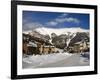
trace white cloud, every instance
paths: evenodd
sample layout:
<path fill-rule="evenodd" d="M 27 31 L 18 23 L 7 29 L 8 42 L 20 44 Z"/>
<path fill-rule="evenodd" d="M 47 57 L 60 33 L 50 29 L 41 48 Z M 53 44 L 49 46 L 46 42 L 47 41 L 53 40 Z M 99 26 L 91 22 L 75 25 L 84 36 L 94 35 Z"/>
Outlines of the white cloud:
<path fill-rule="evenodd" d="M 64 13 L 59 16 L 58 17 L 60 18 L 68 16 L 68 14 L 66 13 Z"/>
<path fill-rule="evenodd" d="M 43 27 L 43 25 L 37 22 L 28 22 L 24 21 L 27 22 L 23 24 L 23 31 L 33 30 L 34 29 L 41 27 Z"/>
<path fill-rule="evenodd" d="M 68 22 L 72 22 L 77 23 L 81 22 L 79 20 L 75 18 L 70 17 L 66 18 L 68 17 L 64 18 L 57 18 L 55 21 L 59 23 Z"/>
<path fill-rule="evenodd" d="M 67 19 L 67 21 L 72 22 L 79 23 L 80 22 L 77 18 L 73 18 L 71 17 Z"/>
<path fill-rule="evenodd" d="M 58 23 L 55 21 L 51 21 L 47 23 L 45 24 L 47 25 L 56 26 Z"/>
<path fill-rule="evenodd" d="M 51 21 L 45 24 L 51 26 L 55 26 L 60 23 L 69 22 L 76 23 L 76 24 L 80 23 L 80 20 L 76 19 L 78 18 L 68 17 L 68 14 L 64 13 L 65 14 L 62 14 L 56 18 Z"/>

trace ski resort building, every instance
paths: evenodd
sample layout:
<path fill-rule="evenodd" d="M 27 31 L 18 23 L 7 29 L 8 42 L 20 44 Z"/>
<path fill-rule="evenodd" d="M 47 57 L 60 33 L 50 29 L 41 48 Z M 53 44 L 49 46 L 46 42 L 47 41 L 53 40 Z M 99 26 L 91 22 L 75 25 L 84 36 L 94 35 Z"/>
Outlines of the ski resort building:
<path fill-rule="evenodd" d="M 55 46 L 54 46 L 48 42 L 46 42 L 42 40 L 37 38 L 31 37 L 31 39 L 29 38 L 23 38 L 23 53 L 26 54 L 48 54 L 56 52 L 55 51 Z M 28 35 L 27 37 L 29 37 Z M 24 37 L 25 37 L 25 36 L 24 35 Z"/>
<path fill-rule="evenodd" d="M 73 46 L 69 46 L 68 48 L 68 52 L 72 53 L 76 53 L 85 52 L 89 51 L 90 46 L 89 42 L 81 41 L 79 42 L 74 43 L 74 45 Z"/>

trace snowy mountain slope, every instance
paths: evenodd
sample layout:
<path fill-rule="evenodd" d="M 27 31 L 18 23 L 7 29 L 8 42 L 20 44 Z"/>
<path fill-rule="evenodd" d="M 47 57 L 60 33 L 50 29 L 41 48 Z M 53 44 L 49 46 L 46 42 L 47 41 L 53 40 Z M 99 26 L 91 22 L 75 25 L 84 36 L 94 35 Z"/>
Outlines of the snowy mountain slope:
<path fill-rule="evenodd" d="M 89 30 L 83 29 L 79 27 L 77 28 L 57 28 L 59 29 L 52 28 L 41 27 L 37 28 L 33 30 L 27 31 L 23 31 L 23 33 L 28 34 L 34 34 L 32 33 L 36 32 L 43 35 L 49 35 L 51 39 L 51 34 L 54 33 L 58 36 L 63 34 L 70 35 L 68 34 L 72 35 L 74 32 L 74 34 L 78 32 L 89 32 Z"/>
<path fill-rule="evenodd" d="M 68 34 L 68 32 L 72 33 L 83 32 L 88 32 L 90 31 L 85 29 L 79 28 L 59 28 L 57 29 L 49 28 L 42 27 L 40 28 L 35 29 L 35 31 L 39 32 L 39 33 L 44 35 L 48 34 L 50 37 L 52 33 L 55 33 L 56 35 L 67 34 Z"/>
<path fill-rule="evenodd" d="M 29 31 L 22 31 L 22 33 L 27 34 L 31 33 L 33 31 L 27 30 Z"/>
<path fill-rule="evenodd" d="M 66 43 L 67 45 L 68 48 L 70 42 L 76 35 L 76 33 L 73 33 L 72 37 L 67 39 Z"/>
<path fill-rule="evenodd" d="M 61 37 L 63 36 L 64 33 L 66 35 L 64 39 L 65 40 L 66 37 L 67 39 L 66 43 L 67 45 L 68 46 L 71 40 L 75 37 L 77 33 L 84 33 L 82 34 L 87 33 L 89 33 L 89 30 L 83 29 L 79 27 L 77 28 L 59 28 L 57 29 L 53 28 L 49 28 L 41 27 L 43 28 L 38 28 L 34 31 L 40 32 L 38 33 L 45 35 L 49 35 L 52 40 L 51 39 L 51 43 L 53 39 L 51 37 L 52 35 L 50 34 L 54 33 L 60 38 L 58 38 L 60 41 L 64 41 L 60 39 L 62 38 Z M 65 45 L 65 43 L 62 44 Z M 58 41 L 58 40 L 57 39 L 57 41 Z"/>

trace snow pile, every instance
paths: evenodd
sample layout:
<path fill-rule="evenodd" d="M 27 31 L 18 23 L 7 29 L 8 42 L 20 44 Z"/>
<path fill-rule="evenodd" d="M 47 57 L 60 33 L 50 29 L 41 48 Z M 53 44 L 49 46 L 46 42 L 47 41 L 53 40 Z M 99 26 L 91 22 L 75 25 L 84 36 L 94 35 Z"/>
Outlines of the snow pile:
<path fill-rule="evenodd" d="M 32 68 L 38 66 L 47 64 L 56 62 L 67 58 L 71 56 L 73 54 L 65 53 L 56 53 L 54 54 L 55 53 L 51 54 L 39 55 L 27 56 L 29 57 L 23 57 L 23 63 L 27 65 L 27 68 L 30 68 L 28 67 Z M 24 65 L 24 67 L 25 67 L 25 66 Z"/>
<path fill-rule="evenodd" d="M 29 41 L 29 45 L 28 43 L 27 46 L 37 47 L 37 44 L 33 42 Z"/>
<path fill-rule="evenodd" d="M 84 63 L 89 62 L 90 58 L 90 53 L 88 52 L 84 53 L 81 53 L 80 60 L 81 63 Z"/>

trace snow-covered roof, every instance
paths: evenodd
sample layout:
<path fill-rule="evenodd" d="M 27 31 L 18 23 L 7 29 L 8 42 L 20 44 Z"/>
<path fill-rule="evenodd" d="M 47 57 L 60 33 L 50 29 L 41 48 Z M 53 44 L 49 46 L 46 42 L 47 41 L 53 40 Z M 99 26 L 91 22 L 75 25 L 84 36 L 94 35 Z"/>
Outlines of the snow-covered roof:
<path fill-rule="evenodd" d="M 23 37 L 24 40 L 28 40 L 30 38 L 26 37 Z"/>
<path fill-rule="evenodd" d="M 81 40 L 80 42 L 76 42 L 75 44 L 81 44 L 82 42 Z"/>
<path fill-rule="evenodd" d="M 28 46 L 37 47 L 37 46 L 38 45 L 33 42 L 28 42 L 30 43 L 26 45 Z"/>
<path fill-rule="evenodd" d="M 90 44 L 88 41 L 87 44 Z"/>
<path fill-rule="evenodd" d="M 49 46 L 43 46 L 46 47 L 53 47 L 55 46 L 51 46 L 47 45 Z"/>

